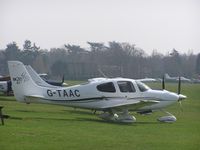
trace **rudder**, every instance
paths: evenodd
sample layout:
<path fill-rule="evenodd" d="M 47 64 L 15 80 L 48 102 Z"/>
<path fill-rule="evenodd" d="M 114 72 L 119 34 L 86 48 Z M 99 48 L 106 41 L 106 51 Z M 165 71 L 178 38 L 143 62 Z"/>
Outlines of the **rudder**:
<path fill-rule="evenodd" d="M 11 79 L 12 83 L 12 88 L 16 99 L 21 102 L 25 102 L 25 97 L 27 94 L 36 93 L 37 88 L 35 87 L 37 86 L 32 79 L 30 75 L 26 69 L 23 63 L 18 61 L 8 61 L 8 66 Z"/>

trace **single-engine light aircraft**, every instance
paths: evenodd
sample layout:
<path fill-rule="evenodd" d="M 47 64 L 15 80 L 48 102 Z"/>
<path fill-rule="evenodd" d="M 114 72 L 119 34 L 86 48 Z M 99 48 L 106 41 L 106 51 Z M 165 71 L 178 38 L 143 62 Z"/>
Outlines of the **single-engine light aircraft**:
<path fill-rule="evenodd" d="M 97 78 L 89 79 L 87 83 L 66 87 L 59 87 L 51 85 L 43 81 L 37 73 L 33 73 L 24 66 L 24 64 L 18 61 L 8 61 L 8 65 L 12 83 L 12 86 L 16 100 L 20 102 L 31 103 L 45 103 L 63 105 L 71 107 L 89 109 L 97 111 L 102 111 L 102 113 L 98 116 L 103 119 L 108 121 L 121 122 L 135 122 L 136 118 L 130 114 L 131 110 L 137 112 L 141 114 L 148 114 L 157 111 L 162 110 L 167 107 L 177 102 L 181 102 L 187 96 L 180 94 L 180 81 L 179 84 L 179 92 L 177 93 L 170 92 L 164 89 L 164 79 L 163 82 L 163 90 L 152 90 L 146 85 L 139 81 L 131 79 L 123 78 Z M 157 121 L 166 122 L 172 122 L 176 121 L 176 117 L 169 113 L 165 111 L 168 115 L 167 116 L 159 117 Z"/>

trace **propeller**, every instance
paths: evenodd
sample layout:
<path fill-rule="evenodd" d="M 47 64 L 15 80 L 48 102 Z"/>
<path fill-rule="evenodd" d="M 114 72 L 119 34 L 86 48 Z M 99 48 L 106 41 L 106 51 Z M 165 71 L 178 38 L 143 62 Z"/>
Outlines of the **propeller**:
<path fill-rule="evenodd" d="M 181 93 L 181 79 L 179 75 L 178 80 L 178 90 L 177 94 L 180 95 Z"/>
<path fill-rule="evenodd" d="M 178 101 L 180 106 L 180 110 L 183 111 L 182 105 L 181 101 L 187 98 L 187 96 L 181 94 L 181 78 L 179 75 L 178 80 L 178 87 L 177 94 L 179 97 Z M 165 90 L 165 76 L 163 76 L 162 81 L 162 90 Z"/>
<path fill-rule="evenodd" d="M 178 80 L 178 89 L 177 94 L 180 95 L 181 91 L 181 79 L 179 75 Z M 183 112 L 182 105 L 180 97 L 179 96 L 179 100 L 178 100 L 181 112 Z"/>
<path fill-rule="evenodd" d="M 187 96 L 181 94 L 181 77 L 179 75 L 178 82 L 178 89 L 177 93 L 179 97 L 179 100 L 177 101 L 182 101 L 182 100 L 187 98 Z"/>
<path fill-rule="evenodd" d="M 181 112 L 183 112 L 182 103 L 181 102 L 182 100 L 188 98 L 186 96 L 181 94 L 181 78 L 179 75 L 178 82 L 178 89 L 177 93 L 179 96 L 179 100 L 178 100 L 180 107 Z"/>
<path fill-rule="evenodd" d="M 162 83 L 162 90 L 166 89 L 165 88 L 165 76 L 163 74 Z"/>
<path fill-rule="evenodd" d="M 64 77 L 64 73 L 62 79 L 62 84 L 63 84 L 65 80 Z"/>

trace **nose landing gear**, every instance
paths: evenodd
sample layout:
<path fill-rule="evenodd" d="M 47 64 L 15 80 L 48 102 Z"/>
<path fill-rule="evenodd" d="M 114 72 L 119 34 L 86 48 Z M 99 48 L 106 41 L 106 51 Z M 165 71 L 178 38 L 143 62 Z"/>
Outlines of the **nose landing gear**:
<path fill-rule="evenodd" d="M 166 111 L 162 110 L 164 112 L 169 115 L 165 116 L 163 116 L 158 118 L 157 120 L 161 122 L 170 123 L 175 122 L 177 120 L 175 116 L 172 114 Z"/>

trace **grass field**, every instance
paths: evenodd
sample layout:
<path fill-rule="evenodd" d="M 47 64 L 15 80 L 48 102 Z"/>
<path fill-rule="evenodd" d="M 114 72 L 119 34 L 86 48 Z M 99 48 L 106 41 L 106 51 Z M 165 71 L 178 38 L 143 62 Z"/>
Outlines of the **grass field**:
<path fill-rule="evenodd" d="M 200 84 L 182 84 L 182 93 L 188 96 L 187 100 L 183 102 L 183 112 L 181 112 L 178 103 L 167 109 L 177 117 L 177 122 L 173 123 L 160 123 L 155 120 L 163 113 L 157 112 L 151 115 L 140 115 L 133 113 L 133 115 L 137 118 L 137 122 L 132 124 L 119 124 L 106 122 L 100 119 L 88 110 L 75 109 L 61 106 L 38 104 L 32 104 L 28 105 L 21 103 L 15 101 L 14 97 L 10 97 L 0 96 L 0 105 L 4 106 L 3 112 L 11 117 L 5 120 L 5 126 L 0 125 L 0 150 L 31 150 L 46 149 L 51 150 L 68 149 L 94 150 L 98 149 L 105 150 L 152 150 L 200 150 Z M 178 85 L 174 84 L 166 84 L 167 90 L 176 91 Z M 155 84 L 151 84 L 152 87 L 156 88 L 161 85 Z"/>

